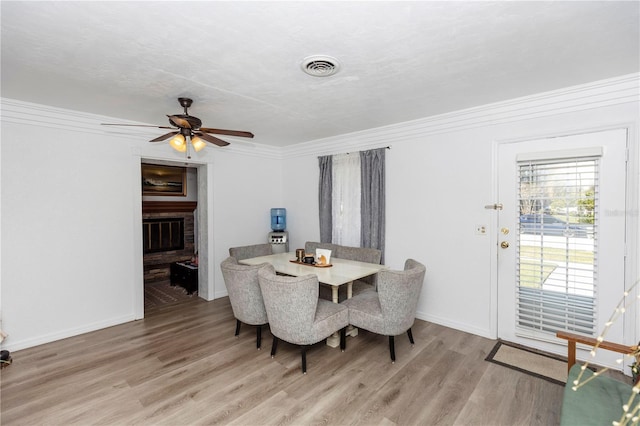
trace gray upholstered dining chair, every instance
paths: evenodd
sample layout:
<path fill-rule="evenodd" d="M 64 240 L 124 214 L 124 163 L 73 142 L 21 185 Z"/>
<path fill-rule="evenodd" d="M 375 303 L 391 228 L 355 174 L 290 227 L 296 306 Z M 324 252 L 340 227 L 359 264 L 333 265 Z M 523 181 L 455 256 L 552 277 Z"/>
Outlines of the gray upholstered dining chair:
<path fill-rule="evenodd" d="M 414 322 L 419 296 L 422 288 L 426 270 L 424 265 L 412 259 L 407 259 L 403 271 L 385 270 L 379 272 L 377 282 L 377 292 L 370 291 L 359 294 L 342 303 L 349 308 L 349 323 L 354 326 L 375 333 L 389 336 L 389 347 L 392 363 L 395 363 L 395 353 L 394 336 L 407 332 L 410 342 L 414 344 L 411 328 Z"/>
<path fill-rule="evenodd" d="M 259 270 L 258 277 L 273 338 L 271 357 L 275 356 L 279 339 L 300 346 L 302 361 L 302 372 L 306 375 L 306 352 L 308 347 L 327 338 L 336 332 L 340 330 L 340 348 L 345 351 L 345 333 L 348 322 L 348 312 L 345 306 L 324 300 L 318 298 L 318 278 L 314 273 L 299 277 L 293 277 L 276 275 L 273 266 L 269 265 Z"/>
<path fill-rule="evenodd" d="M 229 255 L 233 257 L 237 260 L 241 260 L 245 259 L 273 254 L 272 245 L 268 243 L 260 244 L 242 246 L 229 248 Z"/>
<path fill-rule="evenodd" d="M 376 264 L 380 264 L 382 254 L 381 250 L 373 248 L 354 247 L 346 246 L 339 246 L 338 251 L 335 256 L 342 259 L 371 263 Z"/>
<path fill-rule="evenodd" d="M 363 262 L 377 264 L 381 263 L 382 254 L 381 250 L 373 248 L 352 247 L 346 246 L 339 246 L 336 255 L 338 258 Z M 354 281 L 352 287 L 352 294 L 356 295 L 369 290 L 376 290 L 376 285 L 377 275 L 372 275 Z"/>
<path fill-rule="evenodd" d="M 327 249 L 332 251 L 332 256 L 336 256 L 338 245 L 330 243 L 324 243 L 308 241 L 305 244 L 305 253 L 309 253 L 315 256 L 317 248 L 323 249 Z"/>
<path fill-rule="evenodd" d="M 305 241 L 305 253 L 309 254 L 316 255 L 316 248 L 331 250 L 332 254 L 330 256 L 335 257 L 338 250 L 338 244 L 316 242 L 314 241 Z M 321 283 L 319 285 L 319 297 L 322 299 L 332 301 L 332 291 L 331 286 Z M 343 289 L 342 299 L 346 299 L 346 289 Z"/>
<path fill-rule="evenodd" d="M 241 324 L 244 323 L 249 325 L 256 326 L 256 345 L 259 350 L 261 347 L 261 336 L 262 326 L 268 323 L 268 319 L 261 292 L 258 280 L 258 271 L 267 265 L 266 263 L 254 266 L 238 264 L 237 260 L 233 257 L 229 257 L 221 263 L 222 273 L 228 293 L 234 316 L 236 319 L 236 327 L 235 336 L 239 335 Z"/>

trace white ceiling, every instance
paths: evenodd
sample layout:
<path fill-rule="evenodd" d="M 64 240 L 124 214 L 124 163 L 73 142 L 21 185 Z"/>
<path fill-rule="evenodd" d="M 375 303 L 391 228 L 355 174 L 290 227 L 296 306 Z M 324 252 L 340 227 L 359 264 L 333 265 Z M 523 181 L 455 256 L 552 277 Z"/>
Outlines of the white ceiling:
<path fill-rule="evenodd" d="M 176 99 L 182 95 L 195 99 L 189 113 L 200 118 L 204 126 L 254 132 L 254 143 L 281 146 L 397 123 L 640 71 L 640 2 L 487 2 L 477 1 L 371 2 L 166 2 L 162 1 L 100 2 L 0 2 L 2 47 L 1 86 L 2 97 L 93 113 L 147 124 L 168 125 L 165 115 L 183 112 Z M 305 57 L 320 54 L 336 57 L 342 69 L 332 77 L 314 77 L 304 74 L 299 66 Z"/>

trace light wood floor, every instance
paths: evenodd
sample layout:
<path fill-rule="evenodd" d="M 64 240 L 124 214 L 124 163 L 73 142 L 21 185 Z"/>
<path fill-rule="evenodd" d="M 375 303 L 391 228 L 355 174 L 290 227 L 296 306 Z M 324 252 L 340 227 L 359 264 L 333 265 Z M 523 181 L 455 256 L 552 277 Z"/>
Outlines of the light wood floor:
<path fill-rule="evenodd" d="M 416 345 L 412 348 L 405 335 L 396 338 L 396 364 L 390 363 L 386 338 L 363 331 L 355 338 L 348 338 L 346 353 L 319 343 L 308 351 L 308 375 L 301 375 L 299 349 L 284 343 L 280 344 L 275 359 L 270 358 L 271 335 L 266 328 L 263 333 L 263 350 L 255 350 L 255 329 L 244 326 L 238 339 L 234 337 L 235 322 L 227 297 L 210 302 L 197 299 L 148 311 L 145 319 L 13 353 L 14 363 L 1 371 L 1 425 L 142 424 L 185 425 L 189 424 L 282 425 L 558 425 L 563 387 L 483 360 L 494 345 L 494 341 L 418 320 L 412 329 Z"/>

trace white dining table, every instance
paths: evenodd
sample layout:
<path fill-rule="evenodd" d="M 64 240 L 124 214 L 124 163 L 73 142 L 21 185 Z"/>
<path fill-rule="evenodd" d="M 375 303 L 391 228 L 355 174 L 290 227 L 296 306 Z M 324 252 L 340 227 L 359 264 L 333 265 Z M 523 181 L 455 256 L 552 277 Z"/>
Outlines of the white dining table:
<path fill-rule="evenodd" d="M 342 259 L 331 257 L 331 267 L 319 267 L 311 265 L 291 262 L 296 259 L 295 252 L 288 252 L 256 257 L 240 260 L 239 263 L 250 265 L 257 265 L 263 263 L 270 263 L 278 273 L 293 276 L 301 276 L 309 274 L 316 274 L 320 283 L 330 285 L 332 289 L 332 301 L 338 304 L 338 290 L 340 286 L 347 285 L 347 298 L 352 298 L 352 281 L 375 274 L 382 270 L 389 269 L 384 265 Z"/>
<path fill-rule="evenodd" d="M 286 275 L 295 276 L 301 276 L 311 274 L 317 275 L 319 282 L 331 286 L 332 292 L 332 301 L 338 304 L 338 291 L 340 286 L 347 285 L 347 299 L 351 298 L 353 281 L 365 277 L 376 274 L 382 270 L 388 269 L 386 265 L 375 264 L 331 257 L 330 262 L 332 266 L 326 267 L 321 267 L 293 262 L 296 258 L 295 252 L 287 252 L 239 260 L 239 263 L 249 265 L 256 265 L 264 263 L 270 263 L 274 268 L 276 272 Z M 338 346 L 339 342 L 339 338 L 337 334 L 326 340 L 328 345 L 334 347 Z M 347 334 L 353 337 L 357 335 L 357 328 L 350 327 Z"/>

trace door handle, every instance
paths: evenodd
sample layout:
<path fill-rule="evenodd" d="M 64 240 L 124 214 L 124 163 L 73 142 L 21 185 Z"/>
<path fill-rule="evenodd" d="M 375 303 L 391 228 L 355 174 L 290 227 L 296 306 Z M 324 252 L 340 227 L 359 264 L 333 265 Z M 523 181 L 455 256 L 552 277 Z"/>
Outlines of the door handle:
<path fill-rule="evenodd" d="M 503 241 L 500 243 L 500 247 L 504 249 L 507 249 L 509 247 L 509 243 L 507 241 Z"/>
<path fill-rule="evenodd" d="M 494 203 L 496 204 L 485 205 L 484 209 L 497 210 L 503 210 L 503 204 L 501 203 Z"/>

